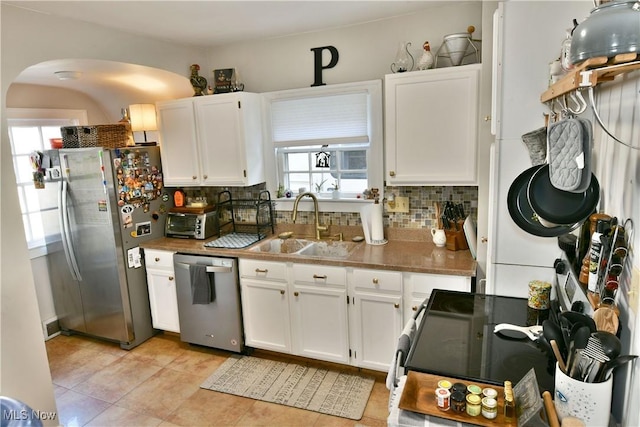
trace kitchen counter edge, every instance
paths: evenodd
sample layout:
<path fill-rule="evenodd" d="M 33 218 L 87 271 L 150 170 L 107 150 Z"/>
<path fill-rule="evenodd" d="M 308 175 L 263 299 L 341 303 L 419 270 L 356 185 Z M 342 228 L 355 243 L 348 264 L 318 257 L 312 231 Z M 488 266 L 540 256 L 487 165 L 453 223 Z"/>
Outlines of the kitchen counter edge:
<path fill-rule="evenodd" d="M 231 257 L 280 262 L 292 262 L 306 264 L 315 264 L 372 269 L 471 277 L 476 277 L 477 262 L 473 258 L 469 250 L 453 251 L 436 247 L 432 242 L 416 241 L 390 240 L 387 244 L 379 246 L 368 245 L 363 241 L 344 259 L 339 259 L 276 253 L 258 252 L 249 250 L 254 246 L 273 238 L 272 236 L 251 246 L 240 249 L 230 249 L 208 248 L 203 245 L 210 240 L 194 240 L 162 237 L 139 244 L 141 248 L 160 250 L 196 255 Z"/>

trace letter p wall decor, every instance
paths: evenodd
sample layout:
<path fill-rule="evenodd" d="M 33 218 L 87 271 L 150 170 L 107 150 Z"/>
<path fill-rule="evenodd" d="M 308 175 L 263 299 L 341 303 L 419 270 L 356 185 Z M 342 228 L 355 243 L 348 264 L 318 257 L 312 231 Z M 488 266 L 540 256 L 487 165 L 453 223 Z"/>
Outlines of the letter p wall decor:
<path fill-rule="evenodd" d="M 339 56 L 338 50 L 333 46 L 325 46 L 323 47 L 318 47 L 309 49 L 314 52 L 314 83 L 310 86 L 318 86 L 325 85 L 322 80 L 322 70 L 335 67 L 338 62 Z M 323 50 L 327 50 L 330 55 L 330 60 L 327 66 L 323 65 Z"/>

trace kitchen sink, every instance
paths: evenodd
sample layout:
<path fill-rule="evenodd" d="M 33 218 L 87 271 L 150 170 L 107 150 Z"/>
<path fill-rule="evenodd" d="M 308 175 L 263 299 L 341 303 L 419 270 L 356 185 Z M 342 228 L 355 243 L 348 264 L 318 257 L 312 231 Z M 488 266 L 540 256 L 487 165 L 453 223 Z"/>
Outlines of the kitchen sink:
<path fill-rule="evenodd" d="M 254 247 L 248 250 L 255 252 L 290 254 L 296 253 L 302 249 L 312 244 L 312 241 L 301 239 L 277 239 L 269 240 Z"/>
<path fill-rule="evenodd" d="M 300 255 L 313 257 L 334 258 L 340 259 L 347 258 L 353 250 L 360 244 L 355 242 L 321 241 L 316 241 L 296 252 Z"/>
<path fill-rule="evenodd" d="M 351 252 L 360 244 L 356 242 L 338 241 L 322 241 L 290 238 L 288 239 L 276 238 L 261 243 L 249 249 L 249 251 L 267 253 L 297 255 L 311 257 L 318 257 L 339 259 L 343 259 L 349 256 Z"/>

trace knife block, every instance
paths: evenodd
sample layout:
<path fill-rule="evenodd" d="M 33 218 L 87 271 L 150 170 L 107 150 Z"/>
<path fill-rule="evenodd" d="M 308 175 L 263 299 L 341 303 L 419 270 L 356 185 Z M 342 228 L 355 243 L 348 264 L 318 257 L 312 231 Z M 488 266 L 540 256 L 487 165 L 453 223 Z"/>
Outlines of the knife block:
<path fill-rule="evenodd" d="M 459 224 L 459 230 L 445 230 L 446 242 L 445 247 L 449 250 L 455 251 L 468 249 L 468 246 L 464 232 L 462 228 L 463 223 L 461 221 Z"/>

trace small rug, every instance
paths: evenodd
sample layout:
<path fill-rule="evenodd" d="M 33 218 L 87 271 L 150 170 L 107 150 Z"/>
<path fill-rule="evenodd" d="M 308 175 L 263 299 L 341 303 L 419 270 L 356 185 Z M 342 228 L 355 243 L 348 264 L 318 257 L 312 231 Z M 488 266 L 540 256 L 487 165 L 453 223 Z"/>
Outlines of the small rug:
<path fill-rule="evenodd" d="M 322 369 L 246 356 L 229 358 L 199 387 L 216 391 L 289 406 L 355 420 L 361 419 L 374 383 L 373 378 Z"/>

